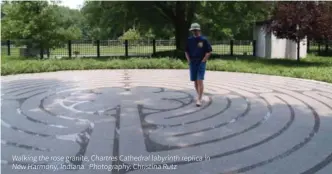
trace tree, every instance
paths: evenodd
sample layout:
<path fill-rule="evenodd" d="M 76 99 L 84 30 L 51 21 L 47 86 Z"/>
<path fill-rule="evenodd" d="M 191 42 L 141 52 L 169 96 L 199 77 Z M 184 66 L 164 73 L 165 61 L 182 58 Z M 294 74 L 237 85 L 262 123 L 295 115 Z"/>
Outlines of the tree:
<path fill-rule="evenodd" d="M 92 1 L 87 1 L 82 8 L 82 12 L 86 18 L 89 24 L 90 31 L 95 31 L 94 33 L 95 34 L 94 38 L 97 38 L 96 34 L 98 35 L 98 39 L 109 38 L 117 38 L 122 35 L 130 28 L 134 28 L 140 33 L 142 33 L 142 36 L 147 36 L 151 37 L 151 34 L 158 38 L 168 39 L 174 35 L 174 26 L 171 20 L 165 17 L 160 11 L 160 9 L 156 8 L 154 2 L 147 2 L 109 1 L 98 2 Z M 186 34 L 188 33 L 188 29 L 186 29 Z M 145 33 L 152 33 L 146 35 Z M 96 31 L 100 31 L 100 33 L 96 32 Z"/>
<path fill-rule="evenodd" d="M 6 20 L 4 20 L 6 17 L 11 8 L 12 8 L 10 3 L 7 1 L 2 1 L 1 4 L 1 24 L 2 22 L 1 28 L 2 32 L 1 33 L 1 40 L 7 40 L 8 38 L 8 34 L 6 35 L 3 31 L 3 30 L 5 27 L 3 26 Z"/>
<path fill-rule="evenodd" d="M 70 25 L 64 20 L 62 15 L 56 3 L 49 5 L 47 1 L 32 1 L 28 2 L 20 1 L 12 2 L 5 10 L 6 15 L 2 22 L 1 28 L 2 30 L 2 37 L 12 40 L 17 39 L 21 40 L 20 44 L 25 44 L 29 50 L 33 50 L 42 48 L 44 49 L 53 48 L 61 45 L 64 41 L 72 39 L 76 39 L 80 37 L 80 31 L 77 27 Z"/>
<path fill-rule="evenodd" d="M 120 41 L 124 42 L 126 40 L 131 41 L 135 41 L 140 39 L 141 38 L 140 34 L 137 30 L 133 29 L 130 29 L 123 34 L 123 35 L 118 38 Z"/>
<path fill-rule="evenodd" d="M 312 26 L 311 29 L 309 36 L 311 39 L 322 40 L 332 40 L 332 2 L 327 2 L 329 1 L 323 2 L 318 2 L 316 3 L 317 7 L 315 8 L 314 19 L 312 20 L 310 25 Z"/>
<path fill-rule="evenodd" d="M 233 39 L 237 38 L 242 39 L 252 39 L 252 24 L 256 21 L 263 20 L 267 19 L 271 8 L 273 4 L 270 2 L 256 2 L 230 1 L 226 2 L 206 1 L 201 2 L 202 8 L 199 8 L 196 15 L 197 20 L 204 26 L 204 33 L 208 33 L 210 37 L 217 39 Z"/>
<path fill-rule="evenodd" d="M 268 30 L 274 34 L 279 38 L 285 38 L 294 41 L 298 44 L 297 55 L 297 60 L 300 61 L 300 41 L 306 37 L 310 38 L 319 39 L 327 39 L 331 38 L 331 30 L 332 20 L 331 13 L 328 7 L 325 2 L 305 1 L 295 1 L 293 2 L 278 2 L 272 16 L 271 20 L 271 24 L 267 26 Z"/>
<path fill-rule="evenodd" d="M 130 28 L 134 28 L 142 34 L 152 32 L 155 37 L 167 39 L 175 37 L 176 43 L 176 48 L 183 51 L 189 33 L 188 28 L 192 22 L 198 22 L 201 24 L 205 34 L 216 39 L 227 39 L 242 38 L 249 39 L 252 34 L 252 23 L 258 20 L 264 20 L 271 10 L 271 2 L 211 2 L 207 1 L 201 2 L 192 2 L 186 1 L 172 2 L 134 1 L 122 1 L 118 2 L 110 1 L 105 1 L 101 2 L 87 2 L 84 6 L 82 11 L 88 19 L 90 26 L 101 28 L 97 30 L 103 33 L 101 38 L 105 38 L 104 33 L 109 36 L 113 34 L 112 38 L 117 38 Z"/>
<path fill-rule="evenodd" d="M 175 31 L 174 32 L 176 43 L 176 49 L 183 51 L 185 47 L 186 40 L 188 36 L 189 32 L 188 30 L 193 20 L 196 9 L 199 5 L 199 2 L 191 1 L 143 1 L 139 2 L 134 1 L 130 2 L 127 2 L 132 11 L 138 16 L 140 20 L 143 24 L 152 26 L 156 30 L 166 26 L 173 26 L 166 29 Z"/>
<path fill-rule="evenodd" d="M 83 32 L 85 25 L 85 19 L 81 12 L 80 11 L 75 9 L 71 9 L 67 7 L 61 6 L 54 6 L 52 7 L 56 8 L 56 14 L 60 16 L 57 17 L 62 20 L 60 20 L 61 23 L 59 24 L 60 26 L 65 28 L 66 29 L 72 27 L 72 28 L 76 28 L 80 30 Z"/>
<path fill-rule="evenodd" d="M 89 34 L 92 39 L 103 39 L 107 38 L 108 39 L 113 38 L 113 39 L 117 38 L 122 35 L 130 28 L 134 27 L 137 29 L 139 24 L 137 21 L 137 17 L 131 12 L 130 12 L 126 2 L 118 1 L 86 1 L 81 11 L 87 21 L 90 32 Z"/>

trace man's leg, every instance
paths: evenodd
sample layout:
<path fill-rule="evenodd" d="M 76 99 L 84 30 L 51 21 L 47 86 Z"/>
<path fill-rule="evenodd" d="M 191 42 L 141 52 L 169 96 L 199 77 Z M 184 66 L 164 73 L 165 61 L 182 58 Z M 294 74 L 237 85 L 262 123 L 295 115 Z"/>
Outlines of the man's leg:
<path fill-rule="evenodd" d="M 199 68 L 197 64 L 198 63 L 192 62 L 190 64 L 190 80 L 194 82 L 194 85 L 197 95 L 199 94 L 198 81 L 197 82 L 198 70 Z M 198 97 L 197 98 L 198 100 Z"/>
<path fill-rule="evenodd" d="M 199 80 L 197 81 L 198 83 L 198 100 L 202 100 L 202 98 L 204 90 L 203 80 Z"/>
<path fill-rule="evenodd" d="M 202 95 L 203 91 L 202 84 L 203 81 L 202 80 L 198 80 L 196 81 L 197 85 L 197 91 L 198 95 L 196 103 L 196 107 L 197 105 L 198 107 L 202 105 Z"/>
<path fill-rule="evenodd" d="M 198 80 L 194 81 L 195 89 L 197 93 L 198 97 L 199 96 L 199 92 L 198 81 L 196 81 Z"/>
<path fill-rule="evenodd" d="M 204 62 L 202 62 L 199 67 L 198 74 L 198 79 L 197 77 L 198 81 L 197 79 L 198 83 L 198 93 L 199 91 L 198 98 L 200 102 L 202 99 L 203 94 L 204 90 L 204 86 L 203 83 L 205 75 L 206 63 Z"/>

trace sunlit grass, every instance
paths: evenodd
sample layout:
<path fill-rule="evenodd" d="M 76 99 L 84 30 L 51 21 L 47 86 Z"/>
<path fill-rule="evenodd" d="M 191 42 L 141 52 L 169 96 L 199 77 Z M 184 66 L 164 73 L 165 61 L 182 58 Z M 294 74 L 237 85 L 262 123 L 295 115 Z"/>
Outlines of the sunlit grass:
<path fill-rule="evenodd" d="M 126 58 L 128 59 L 120 58 L 95 58 L 59 59 L 51 59 L 39 60 L 30 58 L 26 58 L 2 56 L 1 75 L 5 75 L 25 73 L 29 73 L 48 72 L 64 70 L 77 70 L 100 69 L 187 69 L 188 67 L 187 62 L 183 60 L 172 58 Z M 309 54 L 308 58 L 302 59 L 299 63 L 295 60 L 275 59 L 263 59 L 250 56 L 243 57 L 241 56 L 233 56 L 235 57 L 226 56 L 219 58 L 209 59 L 207 66 L 207 70 L 218 71 L 241 72 L 275 75 L 309 79 L 310 79 L 328 82 L 332 83 L 332 57 L 320 57 Z"/>

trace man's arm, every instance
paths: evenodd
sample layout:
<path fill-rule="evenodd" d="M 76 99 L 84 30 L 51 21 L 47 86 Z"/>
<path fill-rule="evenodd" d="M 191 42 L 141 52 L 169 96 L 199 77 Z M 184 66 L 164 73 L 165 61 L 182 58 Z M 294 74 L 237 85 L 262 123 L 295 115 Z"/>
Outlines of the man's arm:
<path fill-rule="evenodd" d="M 190 60 L 189 51 L 188 40 L 187 42 L 185 52 L 185 56 L 189 64 Z"/>
<path fill-rule="evenodd" d="M 202 62 L 206 62 L 210 56 L 212 52 L 212 48 L 209 42 L 206 40 L 205 47 L 205 55 L 202 61 Z"/>
<path fill-rule="evenodd" d="M 207 52 L 204 57 L 202 61 L 202 62 L 206 62 L 210 56 L 211 54 L 211 52 Z"/>
<path fill-rule="evenodd" d="M 190 62 L 190 58 L 188 52 L 186 50 L 185 54 L 187 61 Z"/>

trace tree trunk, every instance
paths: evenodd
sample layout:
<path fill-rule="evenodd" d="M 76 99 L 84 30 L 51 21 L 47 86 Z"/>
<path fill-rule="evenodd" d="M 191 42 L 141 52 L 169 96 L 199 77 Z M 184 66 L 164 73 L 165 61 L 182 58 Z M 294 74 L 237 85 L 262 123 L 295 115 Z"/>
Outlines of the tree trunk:
<path fill-rule="evenodd" d="M 26 42 L 26 47 L 27 55 L 25 56 L 32 57 L 38 57 L 36 56 L 40 55 L 40 48 L 39 44 L 38 46 L 35 45 L 33 41 L 30 41 Z M 36 40 L 35 42 L 37 42 Z"/>
<path fill-rule="evenodd" d="M 162 11 L 163 16 L 167 19 L 171 21 L 175 29 L 175 31 L 176 49 L 178 51 L 184 51 L 189 31 L 188 31 L 190 23 L 192 22 L 197 4 L 197 2 L 192 1 L 176 1 L 174 5 L 174 3 L 170 4 L 163 2 L 156 2 L 155 4 L 160 11 Z M 175 4 L 175 8 L 174 10 L 174 6 Z"/>
<path fill-rule="evenodd" d="M 192 22 L 185 19 L 187 19 L 186 8 L 186 6 L 188 2 L 181 1 L 177 1 L 176 4 L 176 10 L 175 8 L 176 13 L 176 17 L 174 21 L 175 29 L 176 51 L 184 51 L 185 49 L 186 41 L 188 37 L 189 22 Z"/>
<path fill-rule="evenodd" d="M 297 61 L 300 62 L 300 40 L 297 40 Z"/>
<path fill-rule="evenodd" d="M 179 24 L 175 26 L 175 34 L 176 50 L 180 51 L 184 51 L 185 49 L 186 41 L 188 37 L 188 30 L 187 25 L 183 25 L 182 23 L 182 26 L 179 22 Z"/>

